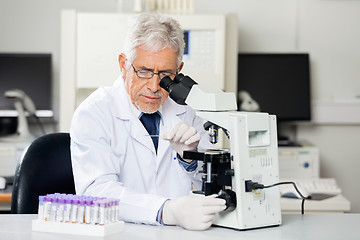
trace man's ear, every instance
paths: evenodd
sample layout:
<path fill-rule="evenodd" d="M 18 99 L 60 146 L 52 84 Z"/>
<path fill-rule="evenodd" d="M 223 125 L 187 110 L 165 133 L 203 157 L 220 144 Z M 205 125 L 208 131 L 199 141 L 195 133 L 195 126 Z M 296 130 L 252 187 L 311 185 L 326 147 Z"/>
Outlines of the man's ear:
<path fill-rule="evenodd" d="M 179 65 L 178 72 L 180 72 L 181 71 L 184 65 L 184 62 L 181 62 L 180 67 Z"/>
<path fill-rule="evenodd" d="M 118 62 L 119 60 L 119 65 L 122 76 L 123 80 L 124 79 L 125 81 L 127 72 L 126 67 L 126 57 L 122 52 L 119 56 Z"/>

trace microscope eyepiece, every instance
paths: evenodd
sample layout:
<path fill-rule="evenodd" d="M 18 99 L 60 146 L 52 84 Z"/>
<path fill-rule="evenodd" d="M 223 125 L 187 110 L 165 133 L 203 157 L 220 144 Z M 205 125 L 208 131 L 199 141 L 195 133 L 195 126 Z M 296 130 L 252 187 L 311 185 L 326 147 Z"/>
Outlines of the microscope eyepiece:
<path fill-rule="evenodd" d="M 186 75 L 181 74 L 183 73 L 180 73 L 176 74 L 176 75 L 173 81 L 178 84 L 179 83 L 182 81 L 185 76 Z"/>
<path fill-rule="evenodd" d="M 172 99 L 177 103 L 182 105 L 186 105 L 185 101 L 193 85 L 197 83 L 189 77 L 180 73 L 175 76 L 174 80 L 172 80 L 169 76 L 162 78 L 160 82 L 160 86 L 168 92 L 170 93 L 169 95 L 171 99 Z"/>
<path fill-rule="evenodd" d="M 167 92 L 171 92 L 171 90 L 174 86 L 172 85 L 176 84 L 169 76 L 165 76 L 167 77 L 162 78 L 160 82 L 160 87 L 161 87 L 167 91 Z"/>

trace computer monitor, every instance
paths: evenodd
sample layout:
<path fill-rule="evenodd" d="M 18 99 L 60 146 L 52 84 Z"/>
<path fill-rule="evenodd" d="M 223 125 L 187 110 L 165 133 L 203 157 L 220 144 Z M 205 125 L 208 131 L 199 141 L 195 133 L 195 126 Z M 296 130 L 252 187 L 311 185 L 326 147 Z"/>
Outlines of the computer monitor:
<path fill-rule="evenodd" d="M 36 115 L 39 117 L 53 117 L 52 104 L 52 63 L 51 54 L 9 53 L 0 53 L 0 117 L 16 117 L 17 113 L 14 107 L 14 101 L 5 97 L 4 95 L 6 91 L 14 89 L 19 89 L 25 92 L 33 101 L 37 110 Z"/>
<path fill-rule="evenodd" d="M 310 75 L 309 72 L 309 55 L 305 53 L 304 54 L 296 53 L 292 54 L 276 53 L 268 53 L 264 54 L 256 53 L 240 53 L 238 56 L 238 91 L 247 91 L 251 96 L 260 106 L 260 110 L 277 116 L 278 121 L 307 121 L 311 119 Z"/>
<path fill-rule="evenodd" d="M 276 115 L 279 125 L 283 122 L 296 121 L 307 121 L 311 120 L 311 102 L 310 85 L 309 54 L 305 53 L 238 53 L 238 91 L 245 91 L 249 93 L 251 97 L 259 104 L 261 112 L 267 112 Z"/>

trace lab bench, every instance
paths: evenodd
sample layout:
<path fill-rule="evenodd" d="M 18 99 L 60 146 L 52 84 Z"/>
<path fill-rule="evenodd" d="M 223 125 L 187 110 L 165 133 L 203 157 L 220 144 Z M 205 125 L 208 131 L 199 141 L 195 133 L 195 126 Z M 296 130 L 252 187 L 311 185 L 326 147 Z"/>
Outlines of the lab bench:
<path fill-rule="evenodd" d="M 253 240 L 266 239 L 270 240 L 277 239 L 285 239 L 300 240 L 315 239 L 319 240 L 323 239 L 330 240 L 346 239 L 351 240 L 359 239 L 360 233 L 359 223 L 360 221 L 360 214 L 349 214 L 330 213 L 328 214 L 286 214 L 282 215 L 282 223 L 280 226 L 242 231 L 218 227 L 212 227 L 205 231 L 189 231 L 177 226 L 154 226 L 139 224 L 125 223 L 123 231 L 103 238 L 108 240 L 123 239 L 131 240 L 140 239 L 157 239 L 155 240 L 170 239 L 205 239 L 209 240 L 216 239 L 242 239 Z M 69 235 L 61 234 L 38 232 L 33 232 L 31 227 L 32 220 L 37 218 L 38 215 L 4 214 L 0 216 L 0 239 L 4 239 L 43 240 L 41 239 L 52 240 L 75 239 L 79 240 L 84 239 L 89 240 L 88 236 Z"/>

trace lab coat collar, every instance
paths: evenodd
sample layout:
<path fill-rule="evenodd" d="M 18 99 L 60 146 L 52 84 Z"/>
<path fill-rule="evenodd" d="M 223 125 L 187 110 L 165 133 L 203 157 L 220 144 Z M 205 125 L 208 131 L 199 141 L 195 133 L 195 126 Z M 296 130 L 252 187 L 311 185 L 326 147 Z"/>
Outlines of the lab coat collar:
<path fill-rule="evenodd" d="M 112 94 L 114 102 L 114 109 L 113 109 L 115 117 L 116 118 L 125 122 L 129 131 L 130 136 L 138 142 L 146 146 L 150 150 L 155 154 L 155 150 L 151 138 L 147 136 L 148 134 L 145 128 L 139 120 L 136 112 L 134 112 L 133 106 L 125 87 L 124 79 L 120 76 L 115 82 L 112 89 Z"/>
<path fill-rule="evenodd" d="M 132 104 L 130 100 L 129 96 L 125 88 L 124 80 L 123 80 L 121 76 L 120 75 L 113 85 L 112 90 L 112 96 L 114 100 L 114 113 L 115 117 L 116 117 L 123 120 L 129 120 L 133 114 L 132 115 L 131 105 L 129 104 Z"/>

